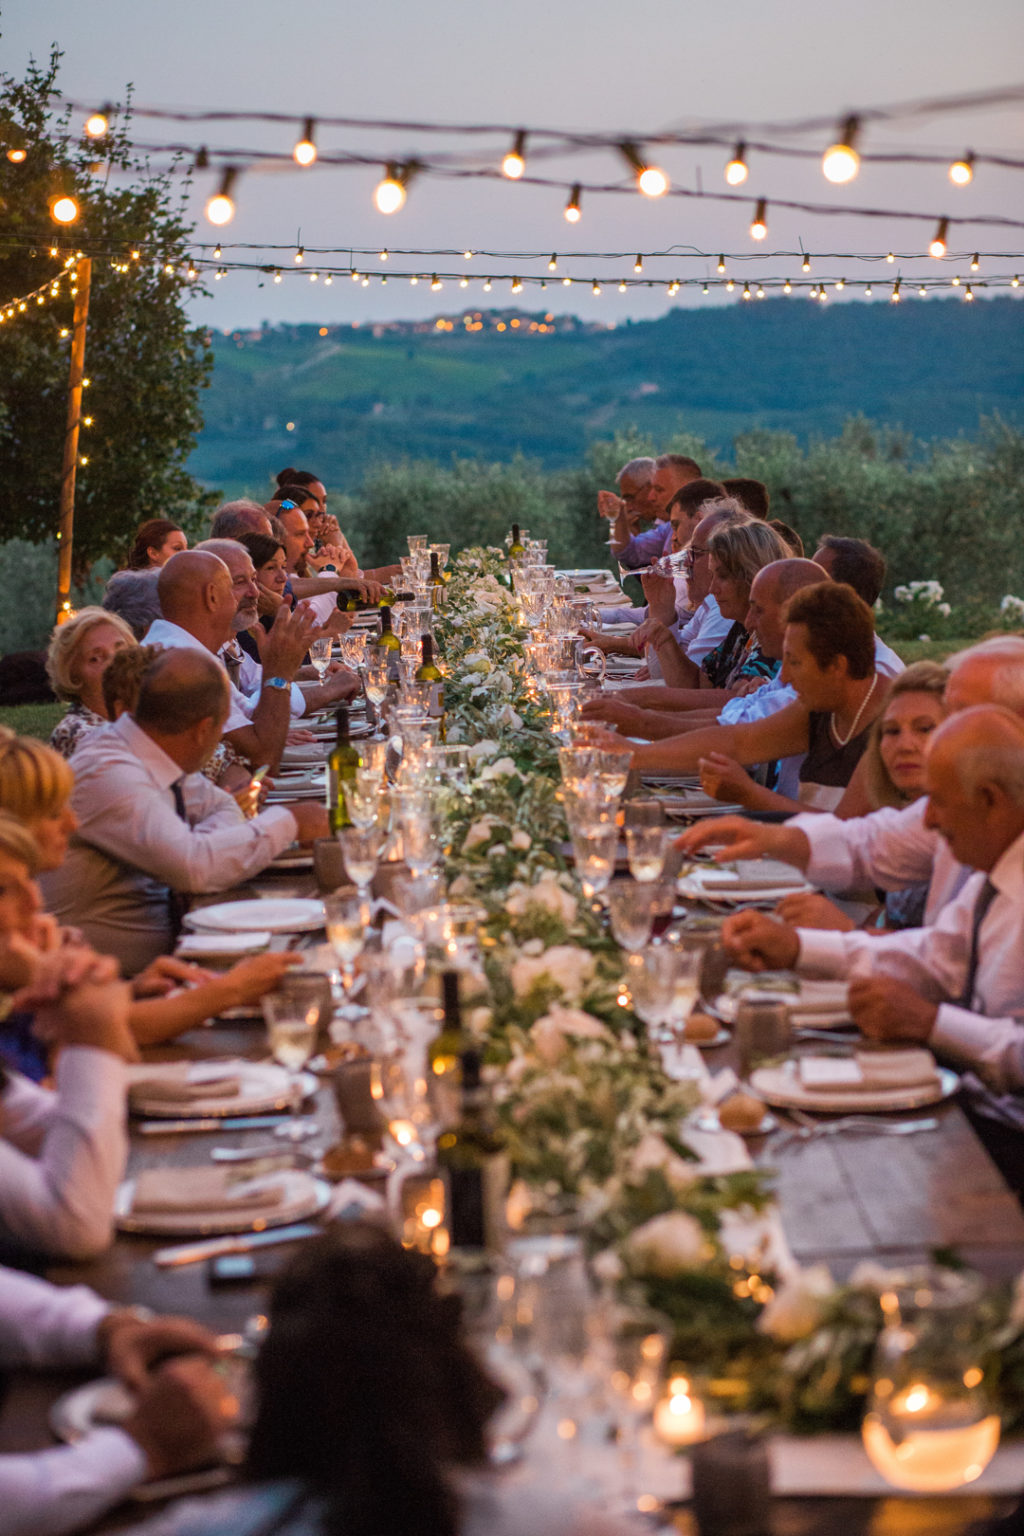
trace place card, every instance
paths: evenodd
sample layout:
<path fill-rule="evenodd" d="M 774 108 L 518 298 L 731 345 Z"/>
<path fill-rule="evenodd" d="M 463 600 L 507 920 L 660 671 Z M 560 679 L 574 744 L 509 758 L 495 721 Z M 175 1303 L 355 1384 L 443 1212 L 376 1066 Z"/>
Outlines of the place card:
<path fill-rule="evenodd" d="M 798 1067 L 800 1082 L 808 1089 L 821 1088 L 846 1087 L 861 1084 L 865 1077 L 857 1060 L 852 1057 L 823 1057 L 807 1056 L 799 1059 Z"/>

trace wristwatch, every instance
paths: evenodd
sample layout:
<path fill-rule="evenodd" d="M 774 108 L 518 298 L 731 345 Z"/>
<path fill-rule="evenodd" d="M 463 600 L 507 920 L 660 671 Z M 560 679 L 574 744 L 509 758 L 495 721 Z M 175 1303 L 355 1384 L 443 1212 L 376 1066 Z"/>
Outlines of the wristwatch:
<path fill-rule="evenodd" d="M 279 691 L 288 691 L 290 686 L 286 679 L 279 676 L 264 678 L 262 686 L 265 688 L 272 688 Z"/>

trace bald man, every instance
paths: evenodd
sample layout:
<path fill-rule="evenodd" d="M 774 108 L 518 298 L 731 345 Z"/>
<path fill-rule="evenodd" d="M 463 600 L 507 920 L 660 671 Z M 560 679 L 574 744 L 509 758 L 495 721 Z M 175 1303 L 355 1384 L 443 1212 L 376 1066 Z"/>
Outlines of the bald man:
<path fill-rule="evenodd" d="M 991 705 L 965 709 L 946 721 L 931 737 L 926 766 L 926 825 L 949 846 L 954 859 L 976 871 L 932 926 L 874 938 L 865 933 L 797 929 L 761 913 L 743 912 L 727 920 L 722 939 L 736 961 L 750 970 L 793 968 L 810 977 L 850 977 L 849 1011 L 863 1033 L 874 1040 L 923 1042 L 960 1069 L 969 1069 L 984 1085 L 985 1114 L 1024 1128 L 1024 811 L 1024 720 L 1008 710 Z M 1024 1178 L 1020 1137 L 1003 1170 L 1018 1189 Z"/>
<path fill-rule="evenodd" d="M 229 710 L 222 735 L 253 768 L 264 763 L 276 768 L 291 724 L 291 684 L 304 658 L 316 628 L 316 616 L 301 604 L 292 612 L 281 606 L 264 643 L 262 683 L 258 699 L 250 701 L 231 683 Z M 230 571 L 222 559 L 209 551 L 193 550 L 174 555 L 159 572 L 158 591 L 163 618 L 155 621 L 147 632 L 145 643 L 205 651 L 215 657 L 234 635 L 236 615 L 248 578 L 241 578 L 238 592 Z"/>

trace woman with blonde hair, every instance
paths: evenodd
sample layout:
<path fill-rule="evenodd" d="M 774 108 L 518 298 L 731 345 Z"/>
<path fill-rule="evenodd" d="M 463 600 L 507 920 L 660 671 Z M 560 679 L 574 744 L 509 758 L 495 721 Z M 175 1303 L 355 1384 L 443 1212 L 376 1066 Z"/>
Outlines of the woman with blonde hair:
<path fill-rule="evenodd" d="M 48 648 L 46 666 L 51 685 L 58 698 L 70 702 L 70 708 L 51 734 L 51 746 L 67 759 L 73 754 L 82 734 L 108 721 L 102 690 L 102 675 L 107 664 L 119 649 L 136 643 L 131 629 L 120 616 L 93 605 L 82 609 L 64 624 L 55 628 Z"/>

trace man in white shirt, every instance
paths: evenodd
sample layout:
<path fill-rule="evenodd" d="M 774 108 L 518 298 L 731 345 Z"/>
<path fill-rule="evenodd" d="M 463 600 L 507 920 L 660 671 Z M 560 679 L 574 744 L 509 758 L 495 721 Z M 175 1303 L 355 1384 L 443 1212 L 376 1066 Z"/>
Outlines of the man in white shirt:
<path fill-rule="evenodd" d="M 228 1419 L 223 1384 L 209 1366 L 217 1351 L 216 1337 L 188 1318 L 146 1318 L 140 1310 L 115 1308 L 84 1286 L 58 1287 L 16 1271 L 0 1268 L 0 1369 L 92 1369 L 119 1377 L 136 1394 L 136 1406 L 124 1425 L 94 1428 L 70 1445 L 19 1454 L 0 1454 L 0 1527 L 6 1536 L 58 1536 L 83 1528 L 149 1478 L 163 1477 L 216 1461 L 216 1439 Z"/>
<path fill-rule="evenodd" d="M 948 843 L 954 858 L 976 871 L 932 926 L 874 938 L 862 932 L 798 929 L 765 914 L 745 910 L 726 921 L 722 939 L 739 964 L 753 970 L 793 968 L 808 976 L 850 977 L 849 1011 L 865 1035 L 875 1039 L 924 1042 L 959 1066 L 971 1068 L 994 1093 L 1024 1092 L 1024 885 L 1024 721 L 1004 708 L 981 706 L 963 711 L 945 722 L 932 736 L 927 756 L 927 826 Z"/>
<path fill-rule="evenodd" d="M 306 844 L 327 833 L 326 810 L 309 801 L 273 807 L 246 821 L 234 800 L 198 773 L 219 739 L 229 705 L 227 679 L 218 661 L 202 649 L 172 648 L 162 652 L 145 672 L 134 712 L 89 734 L 74 758 L 75 786 L 71 802 L 79 824 L 63 866 L 42 878 L 47 906 L 62 922 L 78 927 L 93 946 L 118 958 L 126 975 L 134 975 L 171 947 L 174 928 L 169 893 L 219 892 L 256 874 L 296 839 Z"/>

